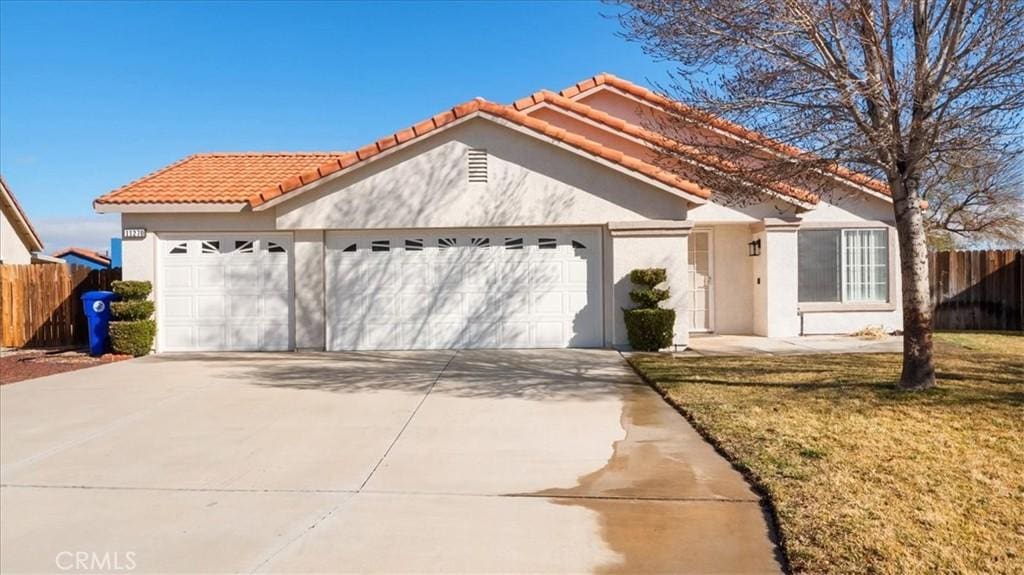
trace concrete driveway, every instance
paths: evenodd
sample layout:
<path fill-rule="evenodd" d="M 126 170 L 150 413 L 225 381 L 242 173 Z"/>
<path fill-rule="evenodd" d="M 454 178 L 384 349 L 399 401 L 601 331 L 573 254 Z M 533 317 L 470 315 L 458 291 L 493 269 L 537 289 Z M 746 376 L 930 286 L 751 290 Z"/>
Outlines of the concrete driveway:
<path fill-rule="evenodd" d="M 743 479 L 611 351 L 483 351 L 390 353 L 162 355 L 0 387 L 0 568 L 4 573 L 50 571 L 221 572 L 638 573 L 763 573 L 780 571 L 761 506 Z"/>

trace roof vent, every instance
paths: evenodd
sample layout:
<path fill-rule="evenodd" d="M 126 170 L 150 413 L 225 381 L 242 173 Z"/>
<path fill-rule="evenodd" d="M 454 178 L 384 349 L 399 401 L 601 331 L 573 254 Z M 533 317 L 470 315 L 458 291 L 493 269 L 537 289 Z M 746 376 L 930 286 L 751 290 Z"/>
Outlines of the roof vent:
<path fill-rule="evenodd" d="M 486 149 L 470 148 L 467 155 L 468 164 L 468 175 L 470 183 L 486 183 L 488 175 L 488 158 Z"/>

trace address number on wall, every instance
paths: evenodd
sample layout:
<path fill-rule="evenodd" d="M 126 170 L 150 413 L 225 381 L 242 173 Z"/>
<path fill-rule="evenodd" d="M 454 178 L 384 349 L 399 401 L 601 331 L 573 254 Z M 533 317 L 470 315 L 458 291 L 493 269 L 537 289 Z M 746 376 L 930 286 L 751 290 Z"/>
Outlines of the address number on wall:
<path fill-rule="evenodd" d="M 131 239 L 144 239 L 147 233 L 145 228 L 124 228 L 122 231 L 122 239 L 128 240 Z"/>

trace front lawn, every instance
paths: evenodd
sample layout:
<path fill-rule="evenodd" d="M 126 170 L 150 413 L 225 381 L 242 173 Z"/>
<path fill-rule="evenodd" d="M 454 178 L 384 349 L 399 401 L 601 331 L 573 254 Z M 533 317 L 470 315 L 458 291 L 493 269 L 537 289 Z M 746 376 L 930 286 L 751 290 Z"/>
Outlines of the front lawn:
<path fill-rule="evenodd" d="M 656 386 L 768 496 L 776 512 L 785 551 L 795 573 L 1024 573 L 1024 334 L 937 334 L 939 388 L 928 392 L 904 393 L 893 388 L 901 367 L 899 354 L 671 358 L 663 355 L 635 355 L 629 361 Z"/>

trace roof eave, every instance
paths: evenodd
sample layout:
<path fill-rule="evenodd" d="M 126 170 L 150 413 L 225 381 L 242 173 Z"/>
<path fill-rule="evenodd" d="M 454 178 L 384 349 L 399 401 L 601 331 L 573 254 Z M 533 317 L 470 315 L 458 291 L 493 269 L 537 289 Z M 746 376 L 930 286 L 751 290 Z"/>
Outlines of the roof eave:
<path fill-rule="evenodd" d="M 101 214 L 114 213 L 235 213 L 244 211 L 249 208 L 248 202 L 215 203 L 209 202 L 123 202 L 114 203 L 93 201 L 94 211 Z"/>

